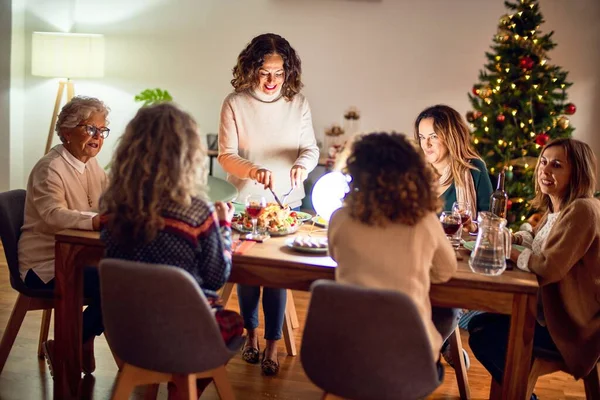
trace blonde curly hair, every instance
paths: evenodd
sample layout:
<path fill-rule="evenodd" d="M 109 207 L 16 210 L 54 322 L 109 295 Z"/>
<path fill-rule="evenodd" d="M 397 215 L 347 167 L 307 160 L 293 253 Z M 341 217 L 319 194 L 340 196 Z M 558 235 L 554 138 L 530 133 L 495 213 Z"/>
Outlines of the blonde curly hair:
<path fill-rule="evenodd" d="M 412 143 L 403 134 L 381 132 L 368 134 L 358 137 L 351 147 L 351 152 L 347 160 L 344 171 L 352 177 L 349 193 L 345 196 L 345 203 L 351 216 L 368 225 L 384 226 L 390 223 L 400 223 L 412 226 L 416 224 L 428 213 L 439 211 L 441 204 L 435 189 L 437 182 L 434 172 Z"/>
<path fill-rule="evenodd" d="M 157 105 L 141 108 L 127 126 L 126 130 L 120 141 L 112 160 L 108 187 L 101 199 L 101 212 L 107 216 L 106 223 L 116 241 L 123 243 L 147 243 L 155 238 L 164 223 L 161 212 L 165 202 L 174 202 L 185 206 L 190 205 L 192 196 L 205 196 L 198 186 L 204 188 L 206 184 L 206 153 L 199 135 L 196 123 L 190 115 L 171 103 L 163 103 Z"/>

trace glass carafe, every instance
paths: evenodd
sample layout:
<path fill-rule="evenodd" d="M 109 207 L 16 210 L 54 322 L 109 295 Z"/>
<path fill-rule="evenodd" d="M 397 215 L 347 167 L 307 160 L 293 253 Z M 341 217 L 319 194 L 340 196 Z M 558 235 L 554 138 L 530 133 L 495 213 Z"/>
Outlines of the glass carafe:
<path fill-rule="evenodd" d="M 479 227 L 478 234 L 474 248 L 469 259 L 469 266 L 474 272 L 486 275 L 499 275 L 503 273 L 506 268 L 506 258 L 510 257 L 511 247 L 511 238 L 510 231 L 506 228 L 507 220 L 496 216 L 489 212 L 480 212 L 478 215 L 478 223 Z"/>

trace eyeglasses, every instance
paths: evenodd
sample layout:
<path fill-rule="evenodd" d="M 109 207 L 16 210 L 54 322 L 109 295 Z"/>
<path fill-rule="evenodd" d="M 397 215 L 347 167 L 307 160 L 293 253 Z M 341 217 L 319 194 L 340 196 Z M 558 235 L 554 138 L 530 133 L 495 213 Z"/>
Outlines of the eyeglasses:
<path fill-rule="evenodd" d="M 97 134 L 104 139 L 108 137 L 110 133 L 110 129 L 106 127 L 100 128 L 98 128 L 92 125 L 82 124 L 81 125 L 77 125 L 77 127 L 83 126 L 84 127 L 87 134 L 92 137 L 96 135 Z"/>

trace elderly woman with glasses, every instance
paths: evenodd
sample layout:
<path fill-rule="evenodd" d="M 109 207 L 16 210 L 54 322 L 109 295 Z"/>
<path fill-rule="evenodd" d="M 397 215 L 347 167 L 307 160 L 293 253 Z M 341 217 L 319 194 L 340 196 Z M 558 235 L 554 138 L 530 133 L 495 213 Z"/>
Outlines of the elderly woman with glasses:
<path fill-rule="evenodd" d="M 37 162 L 30 174 L 28 182 L 24 214 L 24 221 L 18 247 L 19 266 L 21 277 L 27 286 L 34 289 L 53 289 L 55 284 L 54 255 L 54 234 L 63 229 L 99 230 L 99 198 L 107 183 L 106 174 L 95 158 L 109 134 L 110 130 L 106 127 L 109 110 L 102 101 L 94 98 L 77 96 L 63 107 L 58 117 L 56 132 L 63 143 L 54 147 Z M 98 278 L 96 268 L 89 268 L 84 271 L 84 294 L 91 302 L 83 314 L 83 372 L 92 373 L 95 368 L 93 349 L 94 338 L 103 332 L 102 318 L 100 308 Z M 49 341 L 44 344 L 47 359 L 52 372 L 53 342 Z"/>

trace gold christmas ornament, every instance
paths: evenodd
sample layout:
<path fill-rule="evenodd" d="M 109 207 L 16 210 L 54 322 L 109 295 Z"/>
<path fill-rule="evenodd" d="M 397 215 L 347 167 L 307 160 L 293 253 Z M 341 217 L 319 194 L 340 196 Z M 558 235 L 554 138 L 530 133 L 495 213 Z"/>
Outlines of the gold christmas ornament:
<path fill-rule="evenodd" d="M 567 117 L 562 116 L 558 118 L 556 122 L 559 127 L 564 130 L 565 130 L 569 127 L 570 121 Z"/>
<path fill-rule="evenodd" d="M 479 93 L 478 93 L 481 98 L 485 99 L 491 96 L 492 94 L 492 89 L 489 87 L 483 87 L 479 89 Z"/>

